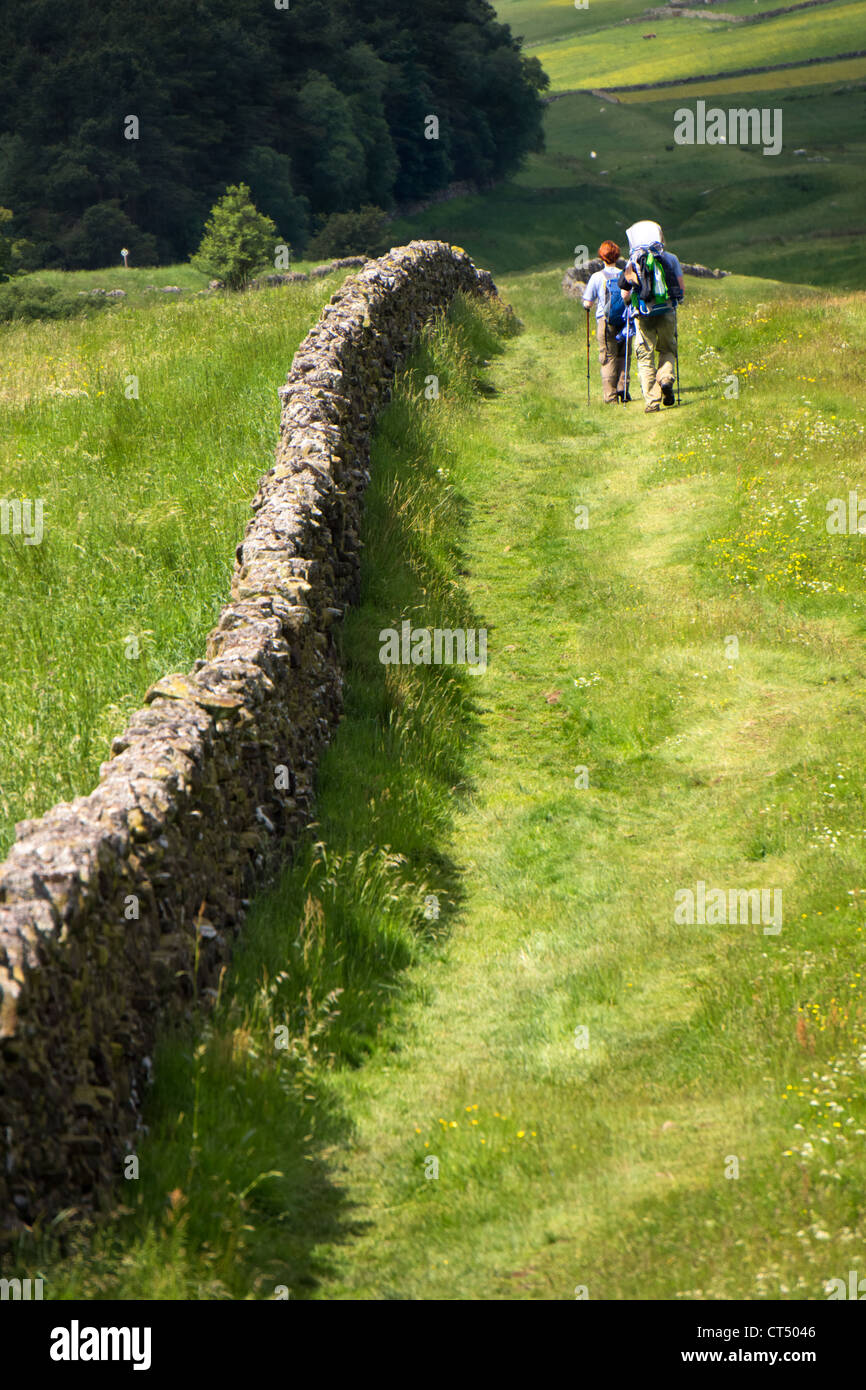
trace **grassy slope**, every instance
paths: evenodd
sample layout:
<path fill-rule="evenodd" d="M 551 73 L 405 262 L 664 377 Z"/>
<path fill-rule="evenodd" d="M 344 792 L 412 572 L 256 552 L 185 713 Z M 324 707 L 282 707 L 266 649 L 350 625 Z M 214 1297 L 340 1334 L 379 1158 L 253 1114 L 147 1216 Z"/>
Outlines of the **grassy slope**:
<path fill-rule="evenodd" d="M 840 0 L 833 5 L 777 17 L 756 26 L 736 26 L 719 20 L 690 21 L 679 18 L 653 19 L 648 27 L 638 24 L 589 31 L 581 22 L 592 13 L 592 3 L 586 11 L 573 10 L 570 35 L 532 49 L 551 78 L 551 90 L 584 89 L 649 82 L 823 56 L 863 49 L 865 6 L 862 0 Z M 653 32 L 657 37 L 647 42 L 643 32 Z"/>
<path fill-rule="evenodd" d="M 637 17 L 648 8 L 649 0 L 591 0 L 584 10 L 577 11 L 572 0 L 520 0 L 499 0 L 495 7 L 499 20 L 510 25 L 513 34 L 524 37 L 525 46 L 532 49 L 534 56 L 540 56 L 539 48 L 552 40 L 572 36 L 577 25 L 581 33 L 587 33 L 616 24 L 627 18 Z"/>
<path fill-rule="evenodd" d="M 574 0 L 498 0 L 495 6 L 499 20 L 510 25 L 513 33 L 524 37 L 526 47 L 533 49 L 537 57 L 554 40 L 573 41 L 575 34 L 585 35 L 630 20 L 636 21 L 651 8 L 660 8 L 660 0 L 592 0 L 581 10 L 576 9 Z M 779 22 L 771 12 L 782 7 L 781 0 L 725 0 L 704 10 L 699 0 L 692 7 L 703 12 L 698 20 L 672 12 L 669 22 L 690 28 L 695 24 L 719 24 L 718 14 L 737 14 L 752 17 L 758 14 L 768 14 L 767 23 Z M 658 19 L 646 24 L 636 23 L 635 27 L 641 32 L 657 32 Z M 700 42 L 700 29 L 692 41 Z"/>
<path fill-rule="evenodd" d="M 640 215 L 661 220 L 669 243 L 686 259 L 753 275 L 853 288 L 858 285 L 862 235 L 866 224 L 862 172 L 866 143 L 866 89 L 841 70 L 823 73 L 825 86 L 800 90 L 803 74 L 768 76 L 737 84 L 735 105 L 782 108 L 784 146 L 779 156 L 764 156 L 760 149 L 674 145 L 674 112 L 686 101 L 715 96 L 712 84 L 615 105 L 583 94 L 561 98 L 547 106 L 545 153 L 530 156 L 522 173 L 481 196 L 454 200 L 394 224 L 396 239 L 432 234 L 471 248 L 474 256 L 501 274 L 569 264 L 577 244 L 595 248 L 605 237 L 623 238 L 625 228 Z M 595 0 L 584 12 L 564 3 L 541 5 L 524 0 L 499 0 L 498 16 L 534 41 L 565 31 L 571 55 L 555 87 L 591 86 L 587 55 L 598 52 L 609 63 L 632 51 L 640 69 L 634 80 L 651 79 L 650 66 L 674 44 L 687 57 L 676 71 L 695 72 L 708 50 L 705 30 L 726 27 L 679 18 L 653 23 L 660 39 L 648 44 L 640 38 L 642 25 L 620 25 L 627 7 L 618 0 Z M 814 56 L 817 39 L 834 23 L 862 25 L 862 8 L 835 4 L 790 17 L 804 27 L 785 57 Z M 747 60 L 757 64 L 781 60 L 777 48 L 785 16 L 720 35 L 718 41 L 746 44 Z M 550 72 L 559 46 L 542 43 L 535 51 Z"/>
<path fill-rule="evenodd" d="M 546 119 L 547 151 L 530 157 L 523 173 L 483 195 L 452 200 L 394 225 L 395 238 L 432 234 L 471 248 L 474 256 L 500 274 L 569 264 L 576 244 L 588 244 L 593 251 L 604 237 L 624 238 L 625 228 L 638 216 L 656 216 L 664 226 L 668 242 L 683 258 L 746 273 L 813 283 L 855 287 L 858 283 L 862 233 L 866 223 L 861 165 L 866 147 L 866 104 L 863 89 L 828 88 L 815 92 L 773 91 L 770 101 L 784 112 L 784 149 L 777 157 L 765 157 L 758 148 L 674 146 L 673 115 L 682 98 L 626 106 L 605 103 L 588 95 L 568 96 L 549 104 Z M 768 97 L 757 92 L 737 94 L 737 105 L 766 105 Z"/>
<path fill-rule="evenodd" d="M 0 444 L 3 497 L 44 499 L 44 540 L 33 547 L 12 536 L 0 536 L 0 651 L 4 672 L 0 693 L 0 857 L 14 837 L 14 823 L 94 786 L 109 743 L 154 680 L 167 671 L 190 668 L 227 595 L 232 555 L 257 479 L 271 464 L 278 407 L 276 391 L 308 326 L 338 281 L 330 276 L 321 282 L 227 299 L 220 297 L 113 309 L 92 319 L 1 327 L 4 367 L 0 393 L 4 408 Z M 127 375 L 139 376 L 139 399 L 125 399 Z"/>
<path fill-rule="evenodd" d="M 151 305 L 154 301 L 153 290 L 161 291 L 166 287 L 177 287 L 182 290 L 184 298 L 207 289 L 210 277 L 186 262 L 145 267 L 114 265 L 93 270 L 37 270 L 16 278 L 15 283 L 26 285 L 30 283 L 57 287 L 73 294 L 88 292 L 96 288 L 107 290 L 122 289 L 126 294 L 125 307 Z M 293 259 L 291 265 L 293 271 L 308 272 L 318 261 Z"/>
<path fill-rule="evenodd" d="M 51 1293 L 100 1296 L 291 1297 L 570 1299 L 579 1284 L 594 1298 L 821 1297 L 865 1236 L 860 1198 L 866 1166 L 862 953 L 864 582 L 861 537 L 828 537 L 824 502 L 857 486 L 863 387 L 853 363 L 866 338 L 863 298 L 809 302 L 814 321 L 842 324 L 830 378 L 819 334 L 803 332 L 802 298 L 766 281 L 700 285 L 683 317 L 684 408 L 657 416 L 581 405 L 580 315 L 548 272 L 504 284 L 527 327 L 510 346 L 464 309 L 423 353 L 380 429 L 368 517 L 364 604 L 346 626 L 349 709 L 323 767 L 317 841 L 260 901 L 220 1012 L 198 1047 L 163 1049 L 149 1137 L 140 1149 L 139 1209 L 62 1262 L 45 1247 L 27 1263 L 46 1272 Z M 407 613 L 428 626 L 485 623 L 492 661 L 486 675 L 378 666 L 378 631 Z M 700 880 L 724 887 L 783 889 L 784 928 L 675 926 L 674 891 Z M 480 357 L 497 395 L 471 395 Z M 425 924 L 421 908 L 429 891 L 438 894 L 442 918 Z M 274 1029 L 285 1021 L 294 1040 L 288 1053 L 273 1049 Z M 423 398 L 429 371 L 441 374 L 440 403 Z M 588 530 L 574 528 L 575 504 L 590 506 Z M 738 399 L 723 396 L 731 373 L 741 381 Z M 576 1027 L 589 1028 L 589 1049 L 575 1048 Z M 578 766 L 589 768 L 589 788 L 574 787 Z"/>

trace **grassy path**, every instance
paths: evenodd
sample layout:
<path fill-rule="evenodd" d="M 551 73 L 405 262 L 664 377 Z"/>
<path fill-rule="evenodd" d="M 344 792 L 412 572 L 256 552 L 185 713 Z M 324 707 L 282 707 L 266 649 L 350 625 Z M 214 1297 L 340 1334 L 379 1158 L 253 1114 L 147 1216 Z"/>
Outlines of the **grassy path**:
<path fill-rule="evenodd" d="M 425 340 L 378 428 L 366 506 L 363 601 L 343 624 L 347 713 L 318 772 L 318 822 L 277 885 L 259 896 L 216 1010 L 198 1019 L 195 1037 L 166 1038 L 157 1053 L 138 1180 L 120 1185 L 114 1217 L 97 1228 L 62 1222 L 19 1249 L 21 1276 L 45 1276 L 50 1298 L 431 1299 L 825 1298 L 827 1280 L 847 1277 L 865 1237 L 866 1054 L 862 970 L 866 790 L 863 536 L 828 533 L 826 502 L 858 488 L 864 386 L 855 373 L 866 335 L 863 300 L 732 278 L 693 286 L 682 318 L 683 408 L 658 414 L 582 405 L 582 311 L 560 295 L 558 271 L 503 283 L 525 327 L 508 337 L 499 313 L 462 304 Z M 489 668 L 380 665 L 380 632 L 408 616 L 416 627 L 487 627 Z M 676 892 L 710 888 L 781 894 L 781 919 L 706 925 L 675 920 Z"/>
<path fill-rule="evenodd" d="M 810 849 L 815 808 L 852 777 L 852 828 L 863 806 L 856 743 L 862 738 L 863 654 L 853 622 L 837 612 L 802 614 L 762 592 L 717 583 L 698 560 L 729 509 L 734 452 L 715 465 L 693 446 L 723 429 L 712 391 L 693 389 L 678 416 L 594 410 L 588 421 L 575 403 L 574 310 L 555 300 L 553 276 L 535 276 L 507 288 L 528 328 L 490 374 L 499 394 L 461 422 L 459 476 L 469 502 L 468 593 L 490 629 L 491 669 L 477 680 L 481 733 L 473 764 L 474 788 L 456 828 L 455 853 L 466 891 L 447 952 L 420 967 L 417 1001 L 401 1011 L 390 1049 L 333 1081 L 354 1126 L 354 1142 L 335 1159 L 335 1176 L 357 1214 L 356 1236 L 319 1247 L 320 1297 L 569 1298 L 585 1285 L 591 1298 L 822 1296 L 823 1281 L 843 1272 L 858 1219 L 856 1172 L 863 1173 L 864 1084 L 858 1066 L 861 925 L 851 908 L 857 860 Z M 758 925 L 688 926 L 674 924 L 674 891 L 704 879 L 709 886 L 782 889 L 785 922 L 779 935 Z M 574 505 L 589 505 L 589 528 L 575 529 Z M 817 1145 L 819 1167 L 791 1144 Z M 578 767 L 588 768 L 588 787 L 574 785 Z M 424 1177 L 429 1158 L 438 1159 L 438 1178 Z M 741 309 L 732 286 L 726 315 Z M 692 378 L 699 344 L 691 333 Z"/>

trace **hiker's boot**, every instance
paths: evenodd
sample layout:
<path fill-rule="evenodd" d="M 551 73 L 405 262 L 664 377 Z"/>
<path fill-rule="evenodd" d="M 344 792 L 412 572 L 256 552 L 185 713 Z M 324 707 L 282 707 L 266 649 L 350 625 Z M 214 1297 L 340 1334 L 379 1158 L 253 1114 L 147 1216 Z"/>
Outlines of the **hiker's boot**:
<path fill-rule="evenodd" d="M 668 380 L 661 383 L 662 398 L 665 406 L 673 406 L 675 403 L 675 399 L 673 383 Z"/>
<path fill-rule="evenodd" d="M 624 404 L 629 402 L 632 400 L 631 395 L 622 391 L 617 391 L 617 399 L 620 404 Z"/>
<path fill-rule="evenodd" d="M 660 404 L 656 401 L 649 401 L 645 407 L 645 413 L 652 413 L 660 411 Z"/>

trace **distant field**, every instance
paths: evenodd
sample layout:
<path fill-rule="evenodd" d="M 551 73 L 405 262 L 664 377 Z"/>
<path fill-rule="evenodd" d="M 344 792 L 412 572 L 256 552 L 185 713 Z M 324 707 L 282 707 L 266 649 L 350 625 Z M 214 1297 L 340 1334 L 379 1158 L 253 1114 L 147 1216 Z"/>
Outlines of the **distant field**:
<path fill-rule="evenodd" d="M 616 93 L 618 101 L 633 104 L 679 100 L 693 101 L 698 97 L 708 99 L 713 96 L 744 92 L 755 94 L 756 83 L 760 84 L 760 92 L 787 90 L 795 87 L 800 90 L 805 87 L 823 87 L 831 83 L 863 80 L 866 76 L 866 57 L 844 61 L 782 69 L 758 76 L 750 75 L 648 91 Z"/>
<path fill-rule="evenodd" d="M 207 288 L 210 277 L 195 269 L 190 263 L 177 263 L 168 265 L 125 268 L 122 264 L 93 270 L 39 270 L 20 278 L 21 282 L 51 285 L 70 293 L 87 292 L 95 288 L 108 290 L 123 289 L 131 303 L 152 302 L 152 291 L 148 293 L 148 287 L 177 286 L 183 291 L 196 292 Z M 291 266 L 292 271 L 308 271 L 317 261 L 293 260 Z"/>
<path fill-rule="evenodd" d="M 571 36 L 543 44 L 533 51 L 551 78 L 551 91 L 594 88 L 650 82 L 759 65 L 766 65 L 860 50 L 866 45 L 866 3 L 862 0 L 841 0 L 834 4 L 779 17 L 758 26 L 735 26 L 720 20 L 690 21 L 680 18 L 652 20 L 650 30 L 658 36 L 649 42 L 643 38 L 643 26 L 631 25 L 594 31 L 575 27 Z M 577 19 L 590 14 L 590 10 L 573 12 Z"/>
<path fill-rule="evenodd" d="M 576 9 L 573 0 L 497 0 L 495 8 L 501 21 L 509 24 L 515 34 L 523 36 L 527 47 L 536 48 L 554 40 L 586 35 L 632 19 L 636 20 L 650 9 L 659 7 L 661 0 L 599 0 L 591 0 L 586 9 Z M 696 18 L 671 11 L 671 21 L 686 29 L 702 28 L 707 23 L 719 23 L 718 16 L 727 14 L 753 17 L 766 13 L 768 25 L 778 23 L 775 12 L 782 7 L 782 0 L 723 0 L 718 5 L 704 6 L 701 0 L 693 0 L 693 7 L 702 13 Z M 701 42 L 694 34 L 690 42 Z M 655 29 L 655 22 L 645 28 Z"/>
<path fill-rule="evenodd" d="M 494 7 L 500 20 L 510 25 L 514 34 L 523 36 L 527 47 L 577 33 L 585 34 L 639 15 L 648 8 L 650 0 L 591 0 L 585 10 L 576 10 L 573 0 L 517 0 L 498 0 Z"/>

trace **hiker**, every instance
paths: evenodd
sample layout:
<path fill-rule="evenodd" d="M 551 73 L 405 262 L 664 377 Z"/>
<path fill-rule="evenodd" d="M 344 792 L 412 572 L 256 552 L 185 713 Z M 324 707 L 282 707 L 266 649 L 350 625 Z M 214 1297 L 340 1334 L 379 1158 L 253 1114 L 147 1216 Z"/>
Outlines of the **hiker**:
<path fill-rule="evenodd" d="M 626 395 L 626 345 L 622 331 L 625 327 L 625 308 L 618 288 L 620 247 L 612 240 L 604 240 L 597 252 L 604 263 L 602 269 L 594 272 L 587 283 L 582 302 L 588 316 L 593 303 L 597 301 L 596 318 L 596 333 L 599 352 L 603 397 L 604 403 L 624 402 L 631 397 Z M 587 348 L 587 378 L 589 373 Z M 590 337 L 587 331 L 587 346 Z"/>
<path fill-rule="evenodd" d="M 661 227 L 653 221 L 641 221 L 628 228 L 629 260 L 618 281 L 623 300 L 630 304 L 637 330 L 636 354 L 639 378 L 645 403 L 645 414 L 658 411 L 662 402 L 667 406 L 675 405 L 674 382 L 677 365 L 677 306 L 684 298 L 683 269 L 677 257 L 664 249 L 664 239 Z"/>

